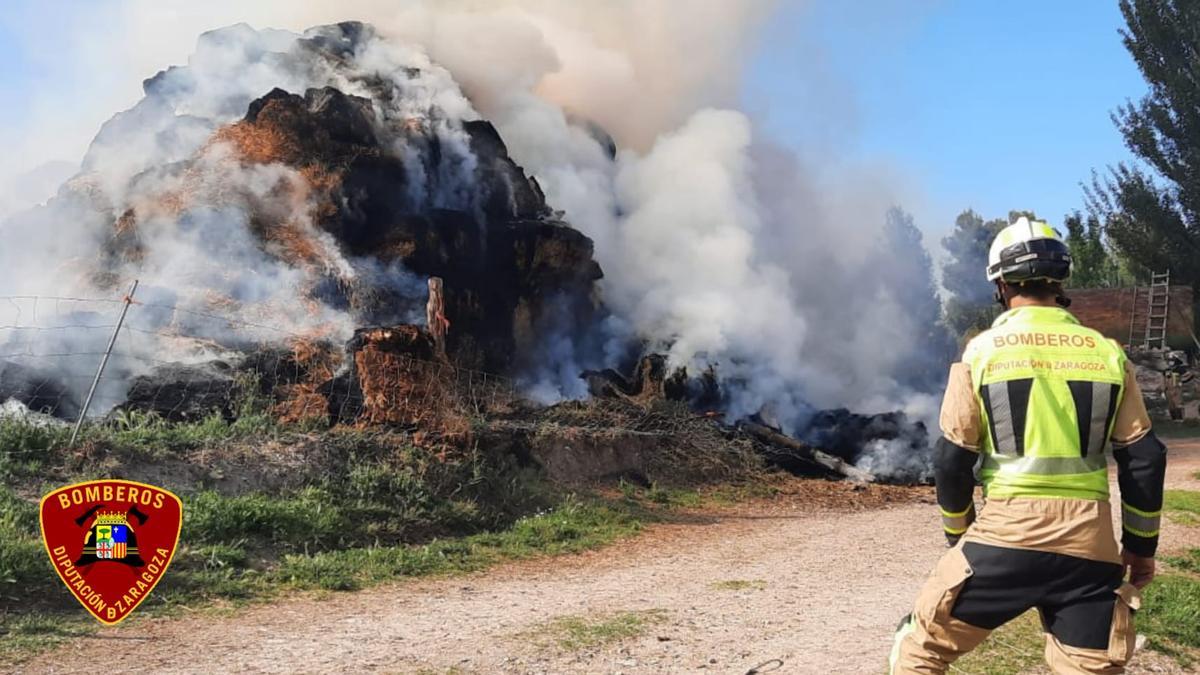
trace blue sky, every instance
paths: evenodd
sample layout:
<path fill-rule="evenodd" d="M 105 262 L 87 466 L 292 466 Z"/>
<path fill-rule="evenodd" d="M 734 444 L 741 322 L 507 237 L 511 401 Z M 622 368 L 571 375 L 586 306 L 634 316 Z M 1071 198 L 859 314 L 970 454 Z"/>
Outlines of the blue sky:
<path fill-rule="evenodd" d="M 1094 169 L 1129 157 L 1108 115 L 1127 98 L 1141 96 L 1146 88 L 1116 33 L 1122 22 L 1115 0 L 874 0 L 858 2 L 816 0 L 787 9 L 771 20 L 746 81 L 744 106 L 767 126 L 770 136 L 811 157 L 886 167 L 889 175 L 902 177 L 901 205 L 914 213 L 932 249 L 960 211 L 970 206 L 988 217 L 1004 216 L 1010 209 L 1032 209 L 1055 224 L 1082 202 L 1079 184 Z M 77 25 L 118 21 L 117 3 L 59 0 L 46 4 L 33 0 L 5 0 L 0 20 L 0 90 L 0 130 L 29 129 L 47 107 L 62 116 L 76 95 L 93 100 L 126 88 L 131 103 L 140 82 L 111 82 L 113 74 L 74 71 L 84 66 L 54 57 L 70 45 L 58 44 L 55 30 L 32 35 L 23 29 L 47 21 L 51 13 Z M 73 136 L 89 138 L 100 120 L 79 120 Z M 41 94 L 35 104 L 28 94 L 36 89 Z"/>
<path fill-rule="evenodd" d="M 5 64 L 0 70 L 0 92 L 4 93 L 5 105 L 0 107 L 0 123 L 8 124 L 25 118 L 28 113 L 24 106 L 27 97 L 20 95 L 29 90 L 29 85 L 37 75 L 25 59 L 15 22 L 0 17 L 0 63 Z"/>
<path fill-rule="evenodd" d="M 1068 211 L 1083 206 L 1079 185 L 1092 171 L 1130 156 L 1108 115 L 1127 98 L 1141 97 L 1147 89 L 1117 33 L 1123 22 L 1115 0 L 949 0 L 934 3 L 884 2 L 819 2 L 813 10 L 795 10 L 784 20 L 776 20 L 752 69 L 746 95 L 750 109 L 763 109 L 772 135 L 800 148 L 822 143 L 854 160 L 888 162 L 908 178 L 912 204 L 904 204 L 931 238 L 950 230 L 955 216 L 968 206 L 988 217 L 1002 217 L 1011 209 L 1030 209 L 1057 225 Z M 823 72 L 814 84 L 811 74 L 814 58 Z"/>

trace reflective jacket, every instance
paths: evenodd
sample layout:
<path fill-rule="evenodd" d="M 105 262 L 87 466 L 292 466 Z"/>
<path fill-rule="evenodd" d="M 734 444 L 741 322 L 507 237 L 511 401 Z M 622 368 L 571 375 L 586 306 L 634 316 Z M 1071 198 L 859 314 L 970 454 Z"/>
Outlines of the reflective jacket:
<path fill-rule="evenodd" d="M 990 544 L 1046 551 L 1111 562 L 1121 561 L 1112 528 L 1106 448 L 1111 441 L 1121 493 L 1122 545 L 1141 556 L 1153 555 L 1157 545 L 1166 461 L 1165 449 L 1152 432 L 1135 374 L 1119 345 L 1084 327 L 1064 309 L 1040 306 L 1011 309 L 967 346 L 962 361 L 951 366 L 940 418 L 942 437 L 934 447 L 934 471 L 944 530 L 952 544 L 962 538 Z M 983 485 L 987 506 L 977 515 L 973 498 L 976 476 Z"/>
<path fill-rule="evenodd" d="M 1066 310 L 1049 307 L 1024 307 L 1005 312 L 990 329 L 972 340 L 962 359 L 969 367 L 985 429 L 979 444 L 984 457 L 978 476 L 988 497 L 1060 497 L 1103 500 L 1109 497 L 1106 448 L 1124 391 L 1126 357 L 1123 349 L 1096 331 L 1082 326 Z"/>

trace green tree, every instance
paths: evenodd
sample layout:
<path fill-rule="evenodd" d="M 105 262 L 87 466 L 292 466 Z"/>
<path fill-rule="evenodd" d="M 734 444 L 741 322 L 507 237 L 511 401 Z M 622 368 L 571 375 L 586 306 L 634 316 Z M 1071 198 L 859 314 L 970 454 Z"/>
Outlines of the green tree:
<path fill-rule="evenodd" d="M 945 308 L 945 321 L 957 335 L 964 335 L 973 329 L 980 330 L 989 326 L 995 313 L 993 309 L 993 286 L 986 278 L 987 257 L 992 240 L 1009 222 L 1002 219 L 986 221 L 973 210 L 967 209 L 956 218 L 954 231 L 940 242 L 948 257 L 942 268 L 942 284 L 948 293 Z M 1015 211 L 1011 216 L 1020 217 Z"/>
<path fill-rule="evenodd" d="M 1128 28 L 1122 31 L 1123 42 L 1149 85 L 1150 92 L 1138 102 L 1128 102 L 1113 113 L 1112 118 L 1129 148 L 1145 165 L 1119 164 L 1102 179 L 1094 174 L 1090 188 L 1086 190 L 1089 207 L 1103 218 L 1110 243 L 1137 270 L 1171 270 L 1174 279 L 1200 288 L 1200 28 L 1200 0 L 1121 0 L 1120 7 Z"/>
<path fill-rule="evenodd" d="M 1101 223 L 1095 215 L 1089 216 L 1085 221 L 1082 215 L 1077 211 L 1066 217 L 1064 223 L 1067 233 L 1066 242 L 1070 248 L 1073 259 L 1073 271 L 1069 286 L 1077 288 L 1096 288 L 1113 286 L 1118 280 L 1118 266 L 1116 261 L 1107 249 L 1104 241 Z"/>

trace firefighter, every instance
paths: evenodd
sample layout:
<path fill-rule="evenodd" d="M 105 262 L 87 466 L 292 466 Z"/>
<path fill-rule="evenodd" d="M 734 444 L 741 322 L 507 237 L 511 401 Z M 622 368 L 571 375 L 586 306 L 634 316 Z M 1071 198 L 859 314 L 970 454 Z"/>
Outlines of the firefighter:
<path fill-rule="evenodd" d="M 942 437 L 934 448 L 936 489 L 944 530 L 950 547 L 918 595 L 913 612 L 900 623 L 891 655 L 891 673 L 945 673 L 954 660 L 978 646 L 993 629 L 1037 607 L 1046 635 L 1045 659 L 1054 673 L 1122 673 L 1136 644 L 1132 617 L 1140 602 L 1139 590 L 1153 579 L 1167 451 L 1153 433 L 1132 368 L 1120 346 L 1076 322 L 1062 288 L 1072 269 L 1068 247 L 1050 226 L 1022 218 L 999 233 L 989 252 L 987 278 L 996 284 L 996 299 L 1006 308 L 990 328 L 969 342 L 960 363 L 952 364 L 940 418 Z M 1113 530 L 1105 449 L 1110 440 L 1118 467 L 1123 532 L 1119 549 Z M 986 502 L 977 514 L 973 498 L 977 472 Z"/>

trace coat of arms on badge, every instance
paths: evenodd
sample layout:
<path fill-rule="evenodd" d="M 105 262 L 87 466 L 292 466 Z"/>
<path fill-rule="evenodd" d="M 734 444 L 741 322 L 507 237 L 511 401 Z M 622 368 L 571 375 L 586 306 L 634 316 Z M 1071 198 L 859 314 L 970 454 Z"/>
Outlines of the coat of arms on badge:
<path fill-rule="evenodd" d="M 182 504 L 178 497 L 163 488 L 125 480 L 99 480 L 63 487 L 48 494 L 41 500 L 40 519 L 44 543 L 55 570 L 78 601 L 97 619 L 108 625 L 116 624 L 128 616 L 147 596 L 163 576 L 176 550 L 182 522 Z"/>

